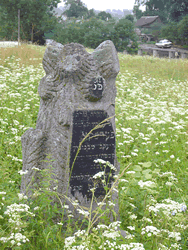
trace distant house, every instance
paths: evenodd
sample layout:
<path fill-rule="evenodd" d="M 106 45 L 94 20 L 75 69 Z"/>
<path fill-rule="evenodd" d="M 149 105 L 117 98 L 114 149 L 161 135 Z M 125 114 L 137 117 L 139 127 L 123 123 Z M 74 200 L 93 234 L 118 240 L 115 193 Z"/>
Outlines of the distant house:
<path fill-rule="evenodd" d="M 135 31 L 138 36 L 139 36 L 141 41 L 147 41 L 145 42 L 153 41 L 155 40 L 152 34 L 148 34 L 152 32 L 152 26 L 157 24 L 161 24 L 162 22 L 159 16 L 144 16 L 137 20 L 137 21 L 135 25 L 136 26 Z M 142 33 L 143 31 L 143 29 L 146 34 Z"/>
<path fill-rule="evenodd" d="M 159 16 L 144 16 L 142 17 L 138 20 L 137 21 L 135 25 L 136 27 L 143 28 L 151 28 L 151 25 L 155 23 L 162 23 L 161 18 L 160 20 Z"/>

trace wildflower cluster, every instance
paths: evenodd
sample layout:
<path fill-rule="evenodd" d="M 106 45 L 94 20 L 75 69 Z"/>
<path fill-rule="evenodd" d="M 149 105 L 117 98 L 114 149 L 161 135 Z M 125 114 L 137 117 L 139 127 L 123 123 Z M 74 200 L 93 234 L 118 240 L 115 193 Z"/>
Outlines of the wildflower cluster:
<path fill-rule="evenodd" d="M 24 204 L 18 204 L 14 203 L 9 206 L 7 206 L 6 210 L 4 213 L 5 216 L 8 216 L 8 222 L 10 227 L 14 233 L 9 233 L 11 234 L 5 237 L 6 236 L 4 236 L 0 238 L 0 242 L 7 243 L 9 246 L 9 242 L 11 246 L 22 246 L 20 245 L 29 241 L 29 240 L 22 232 L 23 228 L 25 228 L 27 224 L 27 223 L 22 220 L 23 217 L 26 216 L 30 217 L 31 216 L 35 216 L 32 212 L 28 211 L 30 210 L 30 207 L 28 205 Z M 24 197 L 23 195 L 22 198 Z"/>
<path fill-rule="evenodd" d="M 12 234 L 8 237 L 2 237 L 1 236 L 0 241 L 4 243 L 4 244 L 10 242 L 11 244 L 11 246 L 21 246 L 22 243 L 25 243 L 29 241 L 30 240 L 25 237 L 27 236 L 25 236 L 20 233 L 10 233 Z"/>
<path fill-rule="evenodd" d="M 124 69 L 118 76 L 117 83 L 116 114 L 117 152 L 121 166 L 132 161 L 132 166 L 126 173 L 122 180 L 119 181 L 120 207 L 121 215 L 123 219 L 122 223 L 130 232 L 130 228 L 135 227 L 135 231 L 141 235 L 142 241 L 147 249 L 162 249 L 165 245 L 164 249 L 185 249 L 188 241 L 182 239 L 187 239 L 187 197 L 185 189 L 188 172 L 185 170 L 188 145 L 187 122 L 188 117 L 187 106 L 187 80 L 163 79 L 154 77 L 149 73 L 142 75 L 135 67 L 135 71 L 126 69 L 130 62 L 137 62 L 131 57 L 127 57 L 128 63 L 124 61 L 125 65 Z M 151 59 L 153 64 L 164 63 L 166 59 Z M 139 60 L 142 66 L 149 58 L 142 57 Z M 156 237 L 159 244 L 154 244 Z M 182 63 L 187 66 L 187 61 Z"/>
<path fill-rule="evenodd" d="M 157 204 L 150 206 L 149 204 L 147 207 L 150 213 L 151 211 L 155 213 L 155 215 L 158 215 L 156 214 L 160 212 L 158 211 L 162 211 L 165 215 L 169 216 L 170 215 L 174 215 L 179 212 L 179 213 L 184 212 L 187 210 L 187 206 L 185 204 L 181 203 L 181 204 L 170 199 L 166 199 L 161 202 L 163 203 L 155 203 Z"/>
<path fill-rule="evenodd" d="M 65 249 L 68 250 L 73 250 L 89 249 L 87 250 L 96 249 L 100 249 L 104 250 L 113 249 L 122 249 L 120 250 L 135 249 L 144 250 L 144 248 L 143 244 L 134 242 L 127 244 L 123 243 L 126 241 L 131 238 L 132 240 L 135 236 L 131 237 L 130 236 L 129 232 L 126 236 L 122 237 L 121 232 L 119 228 L 120 227 L 120 223 L 121 222 L 117 221 L 116 222 L 112 222 L 109 226 L 102 224 L 97 225 L 97 226 L 92 228 L 92 232 L 89 234 L 87 234 L 86 230 L 79 230 L 73 234 L 75 235 L 73 236 L 67 237 L 65 240 Z M 92 238 L 94 234 L 97 240 L 93 246 Z M 82 239 L 82 243 L 78 245 L 79 239 Z"/>

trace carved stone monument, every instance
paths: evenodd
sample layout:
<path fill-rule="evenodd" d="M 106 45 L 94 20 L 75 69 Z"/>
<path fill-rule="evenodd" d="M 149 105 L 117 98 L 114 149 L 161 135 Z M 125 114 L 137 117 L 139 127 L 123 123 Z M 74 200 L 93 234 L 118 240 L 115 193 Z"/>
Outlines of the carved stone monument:
<path fill-rule="evenodd" d="M 57 191 L 61 196 L 62 200 L 71 205 L 65 195 L 73 200 L 77 200 L 81 206 L 89 207 L 92 194 L 90 190 L 93 186 L 93 176 L 102 170 L 99 163 L 95 163 L 94 160 L 101 159 L 108 161 L 115 166 L 117 170 L 113 174 L 119 173 L 119 166 L 116 158 L 115 145 L 115 103 L 116 91 L 115 80 L 119 70 L 119 62 L 116 50 L 112 42 L 108 41 L 103 42 L 96 48 L 92 54 L 88 53 L 82 45 L 75 43 L 63 45 L 54 41 L 46 49 L 43 60 L 43 65 L 46 75 L 40 82 L 38 90 L 40 97 L 40 107 L 36 127 L 36 129 L 31 128 L 25 132 L 22 137 L 23 171 L 29 171 L 22 177 L 21 190 L 22 192 L 30 195 L 34 184 L 40 186 L 40 171 L 36 172 L 33 168 L 43 169 L 48 168 L 49 164 L 46 158 L 50 155 L 53 160 L 50 164 L 52 165 L 53 180 L 51 184 L 52 188 L 57 187 Z M 105 192 L 102 184 L 97 184 L 95 191 L 95 196 L 99 202 L 103 200 Z M 117 199 L 117 194 L 113 193 L 113 199 Z M 113 180 L 111 176 L 110 183 L 112 186 Z M 118 210 L 118 205 L 117 203 L 114 210 Z M 106 176 L 110 170 L 107 167 Z M 95 201 L 94 208 L 98 204 Z M 31 180 L 34 175 L 34 182 Z"/>

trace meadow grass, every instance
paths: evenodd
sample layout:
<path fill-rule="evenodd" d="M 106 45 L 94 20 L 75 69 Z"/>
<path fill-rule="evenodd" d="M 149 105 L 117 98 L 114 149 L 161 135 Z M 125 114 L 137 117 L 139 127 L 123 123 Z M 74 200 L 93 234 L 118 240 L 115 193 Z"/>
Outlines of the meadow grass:
<path fill-rule="evenodd" d="M 119 221 L 106 225 L 102 224 L 92 228 L 89 233 L 84 229 L 80 229 L 78 224 L 72 229 L 72 222 L 75 222 L 70 212 L 67 222 L 63 218 L 64 209 L 69 211 L 67 206 L 60 208 L 56 206 L 51 207 L 51 192 L 47 189 L 48 181 L 44 185 L 44 193 L 36 192 L 34 201 L 20 194 L 20 188 L 22 169 L 21 135 L 30 127 L 35 128 L 39 106 L 39 96 L 37 90 L 40 80 L 45 74 L 41 64 L 45 48 L 41 46 L 26 45 L 16 48 L 0 48 L 1 63 L 0 70 L 0 90 L 1 96 L 0 119 L 1 123 L 0 132 L 1 136 L 0 157 L 0 249 L 115 249 L 145 249 L 149 250 L 168 249 L 188 249 L 188 216 L 187 212 L 188 192 L 188 121 L 188 81 L 187 77 L 188 67 L 188 60 L 176 60 L 162 59 L 146 56 L 142 57 L 118 54 L 120 62 L 120 72 L 116 80 L 117 89 L 116 106 L 116 150 L 122 172 L 131 163 L 130 167 L 122 176 L 118 187 L 121 226 L 126 232 L 126 237 L 122 238 L 118 233 Z M 44 173 L 46 180 L 50 181 L 48 173 Z"/>

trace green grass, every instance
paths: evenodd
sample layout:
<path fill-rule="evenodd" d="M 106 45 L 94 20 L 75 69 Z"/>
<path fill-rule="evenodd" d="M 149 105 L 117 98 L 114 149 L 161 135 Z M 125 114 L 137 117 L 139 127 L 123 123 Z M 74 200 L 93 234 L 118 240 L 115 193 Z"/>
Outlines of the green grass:
<path fill-rule="evenodd" d="M 45 47 L 26 45 L 19 48 L 0 49 L 1 64 L 0 69 L 0 93 L 1 97 L 0 118 L 1 125 L 0 130 L 1 141 L 0 156 L 0 249 L 109 249 L 145 249 L 149 250 L 168 249 L 188 249 L 188 216 L 186 207 L 188 203 L 188 112 L 188 60 L 174 60 L 124 55 L 119 53 L 120 67 L 120 72 L 116 80 L 117 89 L 116 108 L 116 139 L 117 155 L 122 171 L 131 163 L 130 167 L 123 175 L 119 184 L 119 200 L 121 227 L 128 233 L 126 238 L 116 235 L 116 224 L 103 226 L 91 229 L 88 235 L 86 231 L 79 231 L 79 225 L 70 217 L 64 222 L 63 214 L 66 207 L 51 206 L 50 194 L 47 190 L 43 193 L 37 194 L 34 200 L 18 195 L 22 176 L 18 173 L 22 168 L 22 159 L 21 136 L 30 127 L 35 128 L 39 106 L 38 85 L 41 79 L 45 74 L 41 64 Z M 14 209 L 15 220 L 11 222 L 12 216 L 9 210 Z M 131 243 L 140 243 L 140 247 L 131 247 Z M 72 221 L 76 224 L 75 228 L 72 227 Z M 48 181 L 43 185 L 46 189 Z M 71 247 L 67 247 L 69 241 Z M 26 203 L 29 207 L 27 211 Z M 111 229 L 111 234 L 107 233 Z"/>

